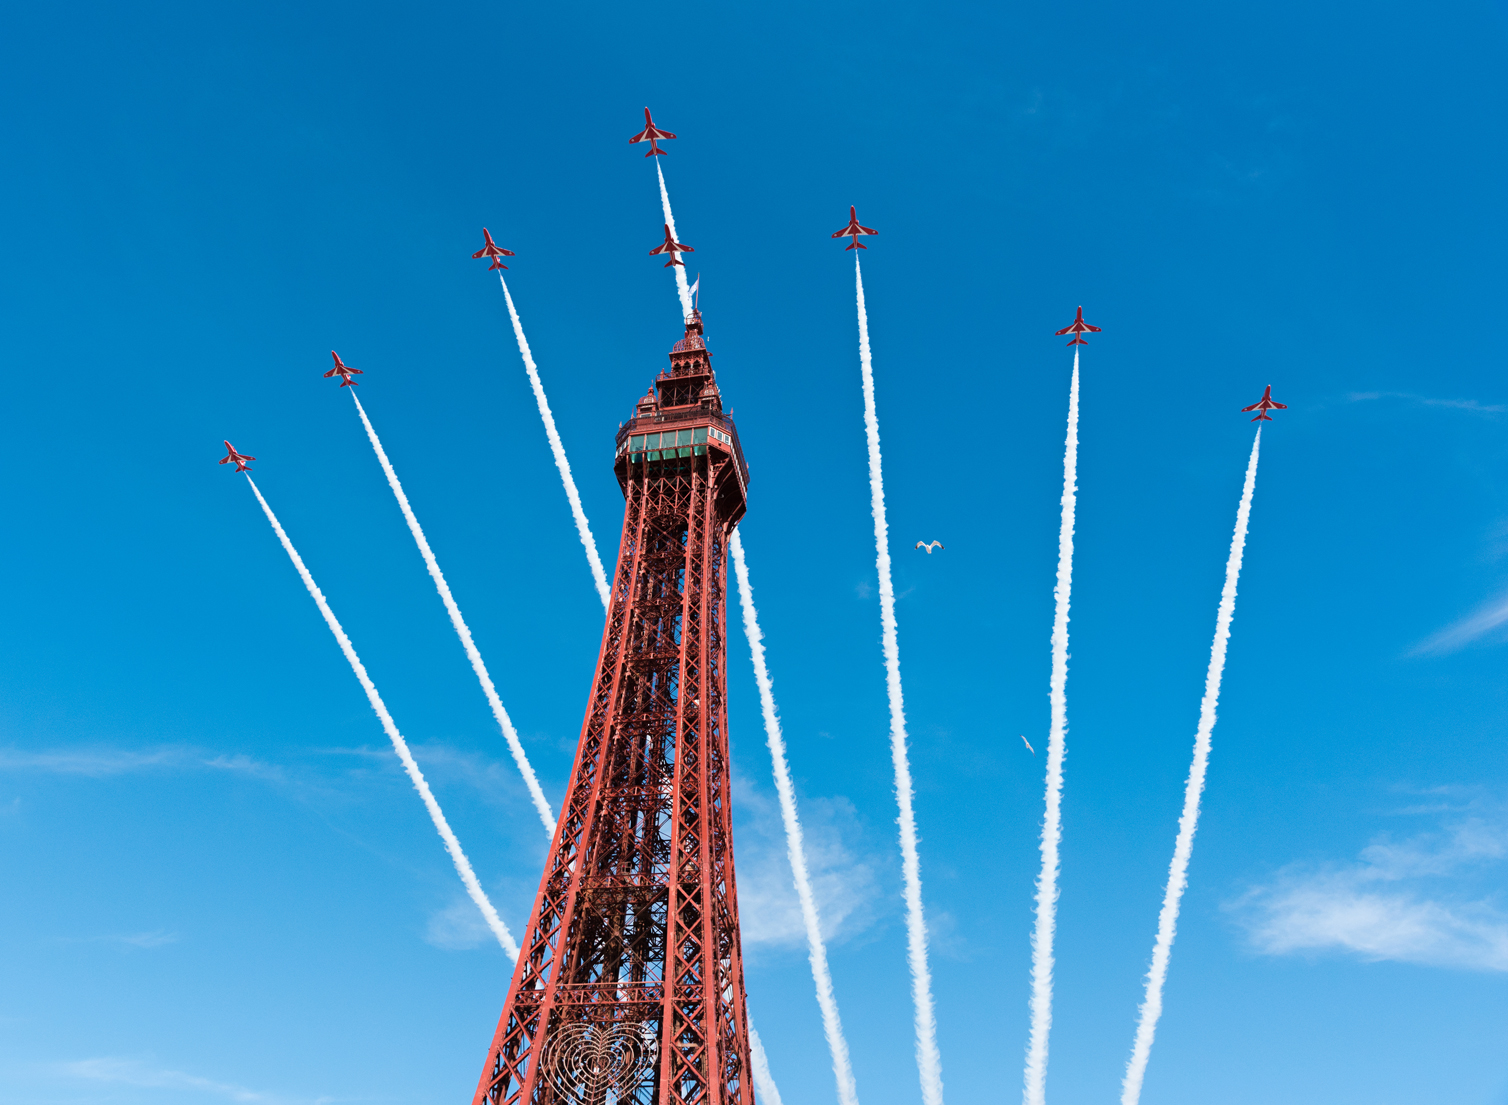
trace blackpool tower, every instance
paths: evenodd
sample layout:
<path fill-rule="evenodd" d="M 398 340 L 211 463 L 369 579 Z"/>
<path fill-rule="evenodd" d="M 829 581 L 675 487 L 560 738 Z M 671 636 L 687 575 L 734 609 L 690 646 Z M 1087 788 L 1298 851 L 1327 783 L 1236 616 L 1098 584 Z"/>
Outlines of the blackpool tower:
<path fill-rule="evenodd" d="M 693 311 L 669 364 L 617 435 L 615 469 L 626 503 L 611 602 L 569 786 L 503 1010 L 472 1105 L 754 1105 L 731 832 L 726 697 L 726 601 L 728 540 L 745 509 L 748 473 L 733 422 L 724 414 L 698 312 Z"/>

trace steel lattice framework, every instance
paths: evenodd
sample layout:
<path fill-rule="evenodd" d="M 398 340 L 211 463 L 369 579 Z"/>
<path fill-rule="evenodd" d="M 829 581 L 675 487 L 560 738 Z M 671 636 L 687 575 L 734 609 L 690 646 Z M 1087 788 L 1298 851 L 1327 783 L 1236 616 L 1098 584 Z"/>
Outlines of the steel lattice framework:
<path fill-rule="evenodd" d="M 745 509 L 748 474 L 732 420 L 724 416 L 699 313 L 694 312 L 664 371 L 617 435 L 616 471 L 627 500 L 610 607 L 570 784 L 507 998 L 472 1105 L 754 1105 L 734 872 L 725 695 L 727 542 Z"/>

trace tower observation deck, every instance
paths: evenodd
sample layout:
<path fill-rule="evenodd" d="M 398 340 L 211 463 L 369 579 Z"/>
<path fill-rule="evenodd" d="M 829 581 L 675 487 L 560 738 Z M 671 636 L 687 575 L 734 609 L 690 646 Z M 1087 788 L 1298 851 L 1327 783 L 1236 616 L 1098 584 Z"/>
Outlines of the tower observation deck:
<path fill-rule="evenodd" d="M 748 473 L 733 421 L 724 414 L 699 313 L 693 312 L 663 371 L 616 437 L 615 471 L 627 500 L 609 609 L 571 780 L 500 1020 L 472 1105 L 754 1105 L 731 832 L 725 672 L 728 539 L 745 510 Z"/>

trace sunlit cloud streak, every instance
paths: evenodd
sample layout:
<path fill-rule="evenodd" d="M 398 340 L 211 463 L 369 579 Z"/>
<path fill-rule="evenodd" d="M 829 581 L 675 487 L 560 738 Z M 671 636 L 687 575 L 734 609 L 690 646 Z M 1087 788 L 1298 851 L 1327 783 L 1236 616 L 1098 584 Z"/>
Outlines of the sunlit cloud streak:
<path fill-rule="evenodd" d="M 23 772 L 105 778 L 142 772 L 197 770 L 206 769 L 244 774 L 276 782 L 286 782 L 285 770 L 278 765 L 256 760 L 243 753 L 216 753 L 184 744 L 144 749 L 131 749 L 91 746 L 38 750 L 0 749 L 0 771 Z"/>
<path fill-rule="evenodd" d="M 93 747 L 40 751 L 9 749 L 0 750 L 0 771 L 29 771 L 53 774 L 78 775 L 99 778 L 155 769 L 178 768 L 190 763 L 198 764 L 203 762 L 193 749 L 180 746 L 169 746 L 152 749 L 133 750 Z"/>
<path fill-rule="evenodd" d="M 482 888 L 470 864 L 421 771 L 350 641 L 304 563 L 257 486 L 248 473 L 247 481 L 275 532 L 349 663 L 438 831 L 468 894 L 486 919 L 489 927 L 507 954 L 515 960 L 519 954 L 518 946 Z"/>
<path fill-rule="evenodd" d="M 162 930 L 154 930 L 132 934 L 107 934 L 83 937 L 59 937 L 58 942 L 64 944 L 116 944 L 139 949 L 152 949 L 177 943 L 181 939 L 179 934 Z"/>
<path fill-rule="evenodd" d="M 738 845 L 738 890 L 742 939 L 745 949 L 798 947 L 807 944 L 805 923 L 790 872 L 788 846 L 778 800 L 735 771 L 732 781 Z M 807 799 L 801 807 L 803 842 L 815 900 L 820 904 L 821 937 L 829 946 L 855 938 L 875 925 L 880 891 L 876 871 L 884 863 L 881 856 L 858 852 L 850 845 L 864 835 L 864 827 L 855 807 L 844 797 Z"/>
<path fill-rule="evenodd" d="M 319 1105 L 335 1100 L 329 1097 L 297 1099 L 254 1090 L 177 1070 L 160 1068 L 134 1059 L 114 1057 L 97 1057 L 61 1064 L 57 1069 L 64 1077 L 141 1088 L 206 1094 L 236 1102 L 259 1103 L 263 1105 Z"/>
<path fill-rule="evenodd" d="M 1388 399 L 1398 399 L 1429 407 L 1461 410 L 1482 414 L 1494 414 L 1508 412 L 1508 406 L 1484 404 L 1474 399 L 1444 399 L 1425 397 L 1409 393 L 1389 392 L 1352 392 L 1347 395 L 1347 400 L 1353 402 L 1374 401 Z"/>
<path fill-rule="evenodd" d="M 1451 812 L 1442 828 L 1399 841 L 1383 838 L 1370 845 L 1351 864 L 1291 864 L 1226 907 L 1246 930 L 1253 947 L 1268 955 L 1344 953 L 1372 962 L 1384 961 L 1491 972 L 1508 972 L 1508 914 L 1502 909 L 1500 889 L 1508 872 L 1508 809 L 1498 805 Z"/>
<path fill-rule="evenodd" d="M 471 950 L 481 946 L 489 941 L 492 937 L 484 919 L 480 916 L 472 903 L 464 899 L 459 899 L 442 908 L 431 913 L 427 919 L 423 940 L 432 946 L 449 951 Z"/>
<path fill-rule="evenodd" d="M 1444 655 L 1455 652 L 1484 637 L 1508 623 L 1508 594 L 1494 599 L 1480 607 L 1474 612 L 1432 635 L 1409 651 L 1410 656 Z"/>

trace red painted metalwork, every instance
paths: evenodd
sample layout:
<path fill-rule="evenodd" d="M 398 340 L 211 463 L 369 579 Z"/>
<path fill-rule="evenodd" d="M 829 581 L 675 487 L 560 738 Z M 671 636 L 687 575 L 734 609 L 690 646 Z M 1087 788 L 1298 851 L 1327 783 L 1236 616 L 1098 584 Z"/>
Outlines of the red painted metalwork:
<path fill-rule="evenodd" d="M 733 423 L 725 415 L 696 311 L 663 372 L 617 436 L 616 473 L 627 498 L 613 593 L 569 788 L 504 1008 L 472 1105 L 754 1105 L 734 872 L 725 694 L 727 541 L 745 510 L 748 473 Z"/>

